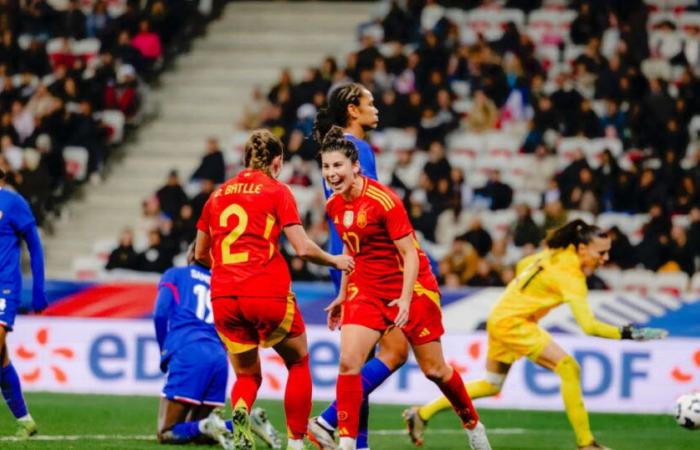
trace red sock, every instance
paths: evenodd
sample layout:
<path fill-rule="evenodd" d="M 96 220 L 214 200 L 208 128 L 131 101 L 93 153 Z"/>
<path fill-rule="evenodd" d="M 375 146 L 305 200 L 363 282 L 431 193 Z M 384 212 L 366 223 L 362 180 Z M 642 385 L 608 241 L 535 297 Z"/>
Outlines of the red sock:
<path fill-rule="evenodd" d="M 363 394 L 362 382 L 360 373 L 355 375 L 339 375 L 337 381 L 336 393 L 337 399 L 338 431 L 340 437 L 350 437 L 355 439 L 358 434 L 360 411 Z"/>
<path fill-rule="evenodd" d="M 453 375 L 447 382 L 437 383 L 440 389 L 450 402 L 460 418 L 465 428 L 473 429 L 478 423 L 479 417 L 466 390 L 463 382 L 457 371 L 453 369 Z"/>
<path fill-rule="evenodd" d="M 242 402 L 248 411 L 250 411 L 257 396 L 257 392 L 262 380 L 261 375 L 240 374 L 242 375 L 237 375 L 236 380 L 233 386 L 231 396 L 231 403 L 233 408 L 240 406 Z"/>
<path fill-rule="evenodd" d="M 307 355 L 299 360 L 287 365 L 289 373 L 285 392 L 284 405 L 289 437 L 296 439 L 301 439 L 305 436 L 309 417 L 312 407 L 312 382 L 309 363 L 309 357 Z"/>

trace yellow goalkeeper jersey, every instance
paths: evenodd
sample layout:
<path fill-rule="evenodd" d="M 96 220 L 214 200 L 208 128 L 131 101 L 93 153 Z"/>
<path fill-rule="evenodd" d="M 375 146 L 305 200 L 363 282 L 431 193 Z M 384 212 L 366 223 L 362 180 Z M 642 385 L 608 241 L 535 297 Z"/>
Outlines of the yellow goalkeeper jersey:
<path fill-rule="evenodd" d="M 563 303 L 568 303 L 576 321 L 586 334 L 620 340 L 620 330 L 616 327 L 597 320 L 593 314 L 587 300 L 588 289 L 586 283 L 586 277 L 581 268 L 580 262 L 573 245 L 565 249 L 548 249 L 522 259 L 516 266 L 516 278 L 510 282 L 489 316 L 489 323 L 495 325 L 503 319 L 516 318 L 537 322 L 553 308 Z"/>

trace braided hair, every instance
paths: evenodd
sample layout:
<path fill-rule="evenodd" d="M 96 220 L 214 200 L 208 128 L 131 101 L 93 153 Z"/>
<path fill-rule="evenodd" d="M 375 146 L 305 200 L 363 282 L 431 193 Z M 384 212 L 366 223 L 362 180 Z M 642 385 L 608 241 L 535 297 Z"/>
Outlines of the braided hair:
<path fill-rule="evenodd" d="M 252 132 L 245 146 L 245 166 L 252 169 L 262 170 L 269 174 L 270 170 L 270 166 L 274 158 L 284 154 L 283 145 L 279 139 L 267 129 L 259 129 Z"/>
<path fill-rule="evenodd" d="M 332 125 L 325 135 L 321 144 L 319 155 L 321 156 L 325 153 L 340 152 L 346 156 L 353 164 L 358 161 L 359 155 L 356 147 L 354 143 L 345 137 L 342 127 Z"/>
<path fill-rule="evenodd" d="M 571 245 L 578 247 L 579 244 L 589 244 L 595 238 L 608 238 L 607 233 L 597 226 L 588 224 L 584 221 L 580 219 L 576 219 L 553 231 L 547 238 L 545 242 L 548 247 L 554 249 L 564 249 Z"/>
<path fill-rule="evenodd" d="M 320 144 L 322 144 L 326 135 L 333 126 L 347 127 L 349 122 L 348 107 L 350 105 L 359 106 L 362 95 L 366 89 L 361 85 L 357 83 L 350 83 L 336 87 L 329 92 L 328 97 L 327 106 L 319 110 L 314 123 L 313 134 L 315 140 Z"/>

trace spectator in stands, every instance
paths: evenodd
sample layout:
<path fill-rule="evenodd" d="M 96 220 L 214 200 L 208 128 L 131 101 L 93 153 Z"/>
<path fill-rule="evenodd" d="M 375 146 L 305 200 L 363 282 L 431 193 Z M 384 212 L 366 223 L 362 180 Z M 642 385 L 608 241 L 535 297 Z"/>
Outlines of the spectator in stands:
<path fill-rule="evenodd" d="M 488 203 L 489 209 L 494 210 L 506 209 L 511 205 L 513 197 L 513 189 L 508 185 L 504 183 L 500 180 L 500 171 L 496 169 L 491 169 L 489 172 L 488 179 L 485 185 L 474 190 L 475 196 L 485 199 Z"/>
<path fill-rule="evenodd" d="M 477 252 L 481 258 L 485 257 L 491 250 L 493 243 L 491 236 L 488 231 L 484 229 L 481 219 L 479 217 L 475 217 L 471 222 L 467 231 L 456 238 L 456 239 L 468 242 Z"/>
<path fill-rule="evenodd" d="M 205 204 L 211 194 L 215 188 L 215 184 L 213 180 L 204 178 L 200 182 L 200 192 L 192 198 L 190 204 L 192 205 L 193 213 L 194 218 L 198 220 Z"/>
<path fill-rule="evenodd" d="M 23 160 L 21 168 L 16 174 L 17 192 L 23 196 L 29 203 L 38 225 L 42 226 L 45 220 L 48 203 L 51 191 L 50 178 L 46 161 L 37 150 L 30 148 L 26 148 L 23 153 Z"/>
<path fill-rule="evenodd" d="M 499 274 L 491 267 L 487 260 L 481 259 L 477 264 L 476 273 L 467 281 L 467 285 L 471 287 L 498 287 L 504 285 Z"/>
<path fill-rule="evenodd" d="M 130 32 L 127 30 L 123 30 L 119 32 L 116 46 L 112 52 L 115 59 L 120 61 L 125 64 L 128 64 L 135 68 L 139 73 L 143 73 L 146 68 L 146 61 L 142 54 L 132 43 Z"/>
<path fill-rule="evenodd" d="M 693 207 L 700 206 L 700 189 L 698 189 L 698 183 L 693 176 L 687 173 L 681 178 L 672 207 L 672 213 L 677 214 L 688 214 Z"/>
<path fill-rule="evenodd" d="M 592 37 L 599 37 L 606 25 L 594 13 L 591 9 L 591 5 L 587 2 L 580 2 L 579 5 L 578 15 L 570 25 L 570 35 L 572 43 L 579 45 L 585 45 Z"/>
<path fill-rule="evenodd" d="M 86 17 L 85 25 L 87 38 L 97 38 L 106 42 L 111 37 L 109 35 L 112 30 L 112 18 L 107 9 L 107 3 L 103 0 L 96 0 L 92 6 L 92 9 Z"/>
<path fill-rule="evenodd" d="M 617 226 L 612 226 L 607 233 L 611 240 L 611 248 L 609 252 L 609 256 L 608 265 L 622 269 L 629 269 L 635 267 L 638 262 L 635 250 L 628 238 Z"/>
<path fill-rule="evenodd" d="M 86 17 L 80 8 L 79 0 L 69 0 L 68 5 L 66 10 L 60 13 L 58 22 L 55 26 L 59 27 L 59 34 L 63 36 L 78 40 L 84 39 L 87 35 L 86 26 Z"/>
<path fill-rule="evenodd" d="M 479 255 L 470 243 L 458 238 L 453 241 L 451 250 L 443 259 L 440 264 L 440 281 L 454 287 L 460 285 L 464 285 L 475 274 L 479 259 Z"/>
<path fill-rule="evenodd" d="M 163 50 L 160 36 L 151 30 L 151 26 L 149 21 L 144 19 L 139 22 L 139 31 L 133 38 L 131 41 L 131 45 L 139 51 L 144 59 L 147 72 L 148 71 L 152 71 L 163 56 Z"/>
<path fill-rule="evenodd" d="M 672 263 L 677 266 L 677 270 L 685 272 L 690 276 L 695 272 L 694 250 L 690 248 L 686 230 L 680 226 L 673 226 L 671 230 L 671 240 L 669 254 L 669 260 L 666 264 Z"/>
<path fill-rule="evenodd" d="M 226 170 L 224 158 L 222 151 L 221 151 L 218 139 L 214 137 L 209 137 L 206 142 L 205 154 L 200 163 L 193 173 L 190 178 L 192 181 L 196 181 L 204 179 L 212 180 L 214 183 L 219 184 L 224 182 L 226 177 Z"/>
<path fill-rule="evenodd" d="M 137 270 L 138 264 L 139 256 L 134 249 L 133 244 L 133 229 L 127 228 L 122 231 L 119 241 L 119 246 L 113 250 L 109 256 L 108 261 L 105 268 L 108 270 L 117 269 L 122 269 Z"/>
<path fill-rule="evenodd" d="M 517 204 L 515 208 L 517 216 L 516 222 L 513 224 L 512 229 L 513 242 L 516 247 L 521 247 L 527 244 L 531 244 L 537 247 L 542 239 L 542 232 L 532 218 L 532 212 L 529 206 L 525 204 Z"/>
<path fill-rule="evenodd" d="M 568 219 L 568 213 L 564 208 L 560 200 L 553 200 L 545 204 L 543 209 L 544 213 L 543 234 L 546 236 L 550 230 L 558 228 L 564 225 Z"/>
<path fill-rule="evenodd" d="M 496 126 L 498 119 L 498 109 L 492 100 L 487 97 L 483 90 L 480 89 L 475 91 L 473 98 L 472 108 L 470 110 L 467 117 L 468 130 L 478 133 L 493 130 Z"/>
<path fill-rule="evenodd" d="M 180 183 L 179 176 L 177 170 L 174 169 L 169 172 L 167 179 L 166 184 L 156 192 L 156 196 L 160 205 L 161 211 L 171 218 L 176 217 L 179 213 L 182 206 L 188 202 L 188 198 Z"/>
<path fill-rule="evenodd" d="M 199 218 L 194 216 L 194 212 L 191 204 L 185 202 L 180 209 L 179 214 L 172 222 L 172 229 L 171 234 L 176 241 L 179 248 L 186 248 L 189 242 L 193 242 L 196 235 L 196 223 Z"/>
<path fill-rule="evenodd" d="M 104 109 L 113 109 L 121 111 L 124 115 L 127 121 L 133 119 L 139 110 L 140 102 L 140 98 L 138 90 L 138 82 L 134 67 L 128 64 L 122 64 L 119 68 L 116 77 L 116 83 L 111 81 L 107 82 L 104 92 Z"/>
<path fill-rule="evenodd" d="M 142 252 L 138 254 L 136 270 L 145 272 L 156 272 L 161 273 L 172 266 L 173 253 L 163 245 L 161 235 L 158 229 L 149 230 L 148 237 L 148 248 Z"/>
<path fill-rule="evenodd" d="M 589 167 L 582 167 L 579 172 L 577 181 L 570 189 L 565 199 L 565 206 L 569 209 L 584 211 L 596 214 L 600 211 L 600 187 L 598 183 L 594 178 L 592 171 Z"/>
<path fill-rule="evenodd" d="M 105 156 L 106 156 L 106 130 L 94 119 L 92 106 L 88 100 L 81 100 L 79 104 L 79 108 L 77 112 L 69 114 L 69 124 L 70 134 L 67 140 L 67 144 L 72 145 L 85 147 L 88 152 L 88 173 L 98 176 L 97 171 L 102 169 Z"/>

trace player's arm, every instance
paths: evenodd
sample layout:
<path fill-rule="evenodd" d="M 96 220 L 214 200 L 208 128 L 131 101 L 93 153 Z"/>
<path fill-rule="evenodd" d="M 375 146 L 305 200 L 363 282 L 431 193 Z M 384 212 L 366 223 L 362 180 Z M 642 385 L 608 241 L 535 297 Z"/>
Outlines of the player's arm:
<path fill-rule="evenodd" d="M 31 221 L 25 224 L 20 230 L 22 236 L 27 245 L 28 250 L 30 254 L 30 263 L 32 274 L 33 287 L 32 292 L 32 309 L 38 312 L 44 310 L 48 305 L 45 290 L 45 279 L 44 256 L 42 247 L 36 224 L 27 205 L 26 214 L 31 217 Z"/>
<path fill-rule="evenodd" d="M 170 310 L 174 304 L 177 289 L 172 281 L 170 281 L 167 272 L 159 284 L 157 297 L 155 303 L 153 315 L 156 337 L 161 353 L 164 347 L 164 343 L 168 332 L 168 321 Z"/>
<path fill-rule="evenodd" d="M 400 327 L 406 324 L 408 320 L 409 307 L 413 296 L 414 287 L 417 279 L 419 267 L 419 262 L 418 253 L 414 243 L 413 235 L 409 234 L 401 238 L 393 241 L 399 252 L 403 260 L 403 280 L 401 294 L 400 298 L 390 303 L 390 306 L 396 305 L 399 306 L 399 312 L 395 320 L 395 324 Z"/>
<path fill-rule="evenodd" d="M 338 295 L 324 310 L 327 312 L 327 324 L 330 330 L 335 330 L 340 323 L 340 318 L 342 310 L 342 305 L 346 299 L 348 283 L 348 272 L 344 270 L 341 274 L 341 278 Z M 347 247 L 343 245 L 343 254 L 347 254 Z"/>
<path fill-rule="evenodd" d="M 196 240 L 195 247 L 195 260 L 203 265 L 207 267 L 211 267 L 212 263 L 211 256 L 211 236 L 207 233 L 201 230 L 197 230 Z"/>
<path fill-rule="evenodd" d="M 296 254 L 304 260 L 317 264 L 336 267 L 336 269 L 345 271 L 354 269 L 354 260 L 348 255 L 332 255 L 324 251 L 314 242 L 309 238 L 304 229 L 300 224 L 294 224 L 283 227 L 285 235 L 293 247 Z"/>

